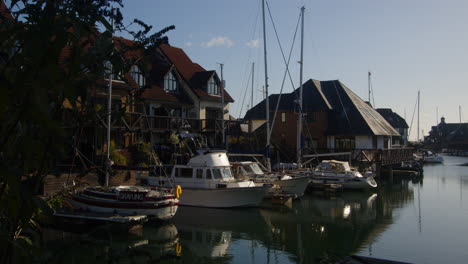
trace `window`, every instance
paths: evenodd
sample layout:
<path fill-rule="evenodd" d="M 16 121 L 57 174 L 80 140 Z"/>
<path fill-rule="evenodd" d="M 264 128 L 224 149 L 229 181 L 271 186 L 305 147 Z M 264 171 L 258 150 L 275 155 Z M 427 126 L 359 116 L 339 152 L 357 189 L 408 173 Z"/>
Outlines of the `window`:
<path fill-rule="evenodd" d="M 335 148 L 341 150 L 351 150 L 355 149 L 355 139 L 352 137 L 343 137 L 341 138 L 336 138 L 335 143 Z"/>
<path fill-rule="evenodd" d="M 215 79 L 213 78 L 211 78 L 208 83 L 208 88 L 207 90 L 208 94 L 216 95 L 220 95 L 220 92 L 219 87 L 215 81 Z"/>
<path fill-rule="evenodd" d="M 178 175 L 179 177 L 188 178 L 192 178 L 192 170 L 193 172 L 192 168 L 178 168 Z"/>
<path fill-rule="evenodd" d="M 214 179 L 222 179 L 222 176 L 221 169 L 212 169 L 212 174 L 213 172 Z"/>
<path fill-rule="evenodd" d="M 164 89 L 169 92 L 177 92 L 178 90 L 178 82 L 173 73 L 171 71 L 167 73 L 164 79 Z"/>
<path fill-rule="evenodd" d="M 116 72 L 114 68 L 113 68 L 111 63 L 109 62 L 111 61 L 105 61 L 104 64 L 104 78 L 108 80 L 111 73 L 111 69 L 112 71 L 112 80 L 122 80 L 122 79 L 119 72 Z"/>
<path fill-rule="evenodd" d="M 203 178 L 203 169 L 197 169 L 196 172 L 196 178 L 201 179 Z"/>
<path fill-rule="evenodd" d="M 281 114 L 281 122 L 284 123 L 286 122 L 286 114 L 287 113 L 283 112 Z"/>
<path fill-rule="evenodd" d="M 146 82 L 145 78 L 139 67 L 137 65 L 133 65 L 131 68 L 130 72 L 131 76 L 136 83 L 141 87 L 145 86 Z"/>
<path fill-rule="evenodd" d="M 212 179 L 212 174 L 210 169 L 206 169 L 208 170 L 205 172 L 207 172 L 206 179 Z"/>

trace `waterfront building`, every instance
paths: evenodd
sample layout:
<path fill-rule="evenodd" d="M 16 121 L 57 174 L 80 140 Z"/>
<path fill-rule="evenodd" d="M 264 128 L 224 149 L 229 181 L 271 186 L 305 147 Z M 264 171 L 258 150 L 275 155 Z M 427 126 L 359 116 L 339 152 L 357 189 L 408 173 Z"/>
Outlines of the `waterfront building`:
<path fill-rule="evenodd" d="M 439 151 L 443 149 L 458 150 L 468 150 L 468 123 L 446 123 L 445 118 L 446 117 L 442 117 L 440 123 L 435 126 L 432 126 L 428 136 L 425 137 L 425 144 Z"/>
<path fill-rule="evenodd" d="M 393 109 L 387 108 L 377 108 L 376 111 L 401 135 L 397 136 L 392 136 L 392 142 L 391 140 L 392 147 L 396 148 L 397 147 L 406 147 L 408 144 L 408 129 L 409 127 L 406 122 L 405 119 L 396 113 L 391 110 Z"/>
<path fill-rule="evenodd" d="M 380 114 L 339 80 L 321 81 L 311 79 L 303 84 L 303 114 L 305 122 L 302 137 L 304 154 L 320 152 L 357 150 L 366 149 L 389 149 L 393 148 L 392 138 L 401 136 Z M 298 97 L 299 89 L 287 94 L 274 94 L 269 96 L 270 104 L 270 116 L 274 116 L 277 104 L 279 108 L 273 121 L 272 144 L 282 152 L 286 151 L 290 156 L 294 156 L 296 145 L 296 140 L 298 113 Z M 244 119 L 249 124 L 249 132 L 262 134 L 265 129 L 265 99 L 247 112 Z"/>

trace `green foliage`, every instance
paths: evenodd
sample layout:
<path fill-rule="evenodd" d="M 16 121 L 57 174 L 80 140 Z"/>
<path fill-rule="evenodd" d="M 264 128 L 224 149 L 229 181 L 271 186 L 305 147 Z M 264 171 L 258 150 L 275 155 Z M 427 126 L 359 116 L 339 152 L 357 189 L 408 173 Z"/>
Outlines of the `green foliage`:
<path fill-rule="evenodd" d="M 161 41 L 161 36 L 146 37 L 149 29 L 134 34 L 144 44 L 133 47 L 122 47 L 116 49 L 111 38 L 112 34 L 109 21 L 112 15 L 117 29 L 123 30 L 122 17 L 118 9 L 111 11 L 113 6 L 122 6 L 121 0 L 78 1 L 74 0 L 20 0 L 11 0 L 10 5 L 14 19 L 7 19 L 0 17 L 0 144 L 0 175 L 0 263 L 24 262 L 30 263 L 40 258 L 40 241 L 37 237 L 37 220 L 51 211 L 49 206 L 36 196 L 40 191 L 45 176 L 55 170 L 57 162 L 64 158 L 67 153 L 72 153 L 79 135 L 74 131 L 91 123 L 97 114 L 92 104 L 87 101 L 88 95 L 97 80 L 102 78 L 104 71 L 104 61 L 111 61 L 116 72 L 125 72 L 134 62 L 124 62 L 122 54 L 132 48 L 141 48 Z M 101 34 L 95 29 L 98 25 L 102 25 L 108 30 Z M 66 98 L 70 103 L 71 109 L 63 106 Z M 63 127 L 74 128 L 66 130 Z"/>
<path fill-rule="evenodd" d="M 179 144 L 180 143 L 179 140 L 178 136 L 173 132 L 172 132 L 169 138 L 169 142 L 173 145 Z"/>
<path fill-rule="evenodd" d="M 115 163 L 113 164 L 123 165 L 127 165 L 128 163 L 127 158 L 121 153 L 117 150 L 115 145 L 115 141 L 111 140 L 110 143 L 110 159 Z"/>
<path fill-rule="evenodd" d="M 151 160 L 151 147 L 150 143 L 146 143 L 142 141 L 139 141 L 130 146 L 128 149 L 131 155 L 131 165 L 136 166 L 147 166 L 150 164 Z"/>

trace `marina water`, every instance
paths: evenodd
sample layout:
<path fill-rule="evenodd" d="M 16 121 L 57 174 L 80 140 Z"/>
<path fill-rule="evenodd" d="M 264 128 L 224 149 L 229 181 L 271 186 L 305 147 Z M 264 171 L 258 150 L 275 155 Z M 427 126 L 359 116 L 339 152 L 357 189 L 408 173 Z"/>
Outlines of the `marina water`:
<path fill-rule="evenodd" d="M 44 231 L 44 239 L 48 249 L 45 258 L 52 262 L 72 261 L 76 263 L 91 262 L 103 263 L 110 258 L 118 262 L 129 262 L 145 263 L 152 261 L 163 263 L 331 263 L 353 254 L 416 263 L 465 263 L 468 256 L 466 249 L 468 242 L 468 167 L 458 165 L 468 162 L 468 158 L 446 156 L 444 164 L 424 165 L 424 176 L 414 178 L 394 174 L 393 178 L 380 179 L 378 188 L 368 192 L 345 192 L 334 195 L 311 193 L 294 202 L 291 208 L 286 207 L 253 209 L 211 209 L 191 207 L 181 207 L 173 220 L 165 223 L 147 223 L 129 231 L 107 226 L 86 228 L 80 232 L 68 232 L 49 230 Z"/>

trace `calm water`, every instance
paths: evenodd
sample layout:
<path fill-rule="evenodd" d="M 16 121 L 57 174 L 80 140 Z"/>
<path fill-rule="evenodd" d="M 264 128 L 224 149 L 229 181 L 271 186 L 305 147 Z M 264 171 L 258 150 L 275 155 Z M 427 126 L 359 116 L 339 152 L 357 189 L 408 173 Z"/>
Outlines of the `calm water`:
<path fill-rule="evenodd" d="M 50 251 L 45 257 L 51 262 L 71 261 L 75 263 L 103 262 L 107 257 L 123 263 L 141 262 L 145 264 L 149 261 L 167 263 L 281 263 L 331 263 L 347 255 L 356 254 L 415 263 L 466 263 L 468 258 L 468 168 L 457 165 L 468 162 L 468 158 L 445 157 L 444 165 L 425 165 L 423 179 L 394 176 L 393 180 L 379 181 L 380 187 L 373 192 L 346 192 L 334 197 L 326 197 L 315 194 L 309 194 L 294 203 L 291 208 L 231 210 L 206 209 L 181 207 L 173 221 L 162 225 L 151 223 L 130 232 L 103 227 L 72 233 L 48 231 L 44 235 Z"/>

